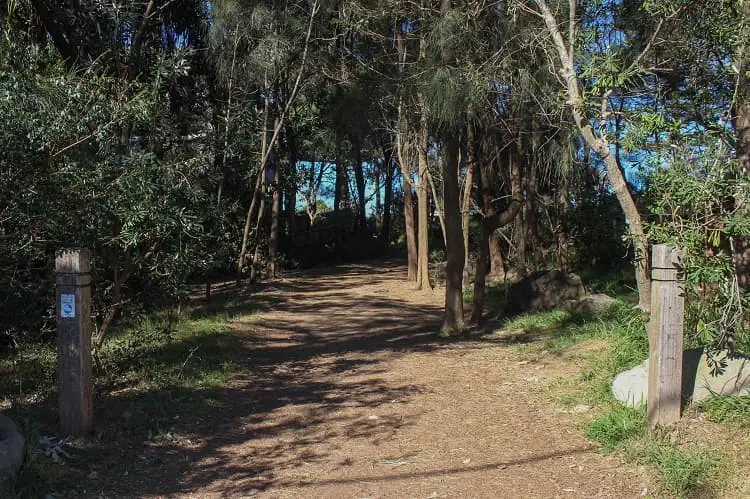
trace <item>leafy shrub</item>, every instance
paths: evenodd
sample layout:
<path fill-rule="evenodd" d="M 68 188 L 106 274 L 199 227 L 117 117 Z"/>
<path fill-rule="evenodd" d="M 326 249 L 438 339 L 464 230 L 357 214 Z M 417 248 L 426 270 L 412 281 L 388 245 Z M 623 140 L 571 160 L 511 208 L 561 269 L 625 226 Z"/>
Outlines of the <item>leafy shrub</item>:
<path fill-rule="evenodd" d="M 720 147 L 714 150 L 704 149 L 692 156 L 680 157 L 667 166 L 660 165 L 655 168 L 648 182 L 648 205 L 651 212 L 651 220 L 647 227 L 649 236 L 654 243 L 665 243 L 681 249 L 684 254 L 684 268 L 686 295 L 686 332 L 688 346 L 706 346 L 712 349 L 732 348 L 747 349 L 750 341 L 747 325 L 748 295 L 739 288 L 732 256 L 732 240 L 750 235 L 750 219 L 744 206 L 734 200 L 747 199 L 750 188 L 747 175 L 742 174 L 726 149 Z"/>

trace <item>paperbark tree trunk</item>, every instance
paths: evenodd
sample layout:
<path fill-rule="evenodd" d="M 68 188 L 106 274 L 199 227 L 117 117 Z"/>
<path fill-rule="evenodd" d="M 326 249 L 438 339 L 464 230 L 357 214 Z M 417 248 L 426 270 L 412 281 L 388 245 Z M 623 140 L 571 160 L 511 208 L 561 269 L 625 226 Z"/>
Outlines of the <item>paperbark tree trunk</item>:
<path fill-rule="evenodd" d="M 565 89 L 567 93 L 568 103 L 576 126 L 588 147 L 598 154 L 605 166 L 610 183 L 627 221 L 633 245 L 635 249 L 635 270 L 639 299 L 639 308 L 645 312 L 650 312 L 651 292 L 651 283 L 649 273 L 649 247 L 642 220 L 620 165 L 610 150 L 610 144 L 605 134 L 597 135 L 586 113 L 586 109 L 579 87 L 579 81 L 574 56 L 575 22 L 571 21 L 569 45 L 565 42 L 556 20 L 545 0 L 532 0 L 539 7 L 540 13 L 558 54 L 561 74 L 566 83 Z M 609 112 L 608 107 L 609 91 L 602 94 L 600 121 L 606 121 Z M 649 43 L 639 57 L 649 49 Z"/>
<path fill-rule="evenodd" d="M 417 146 L 418 150 L 418 170 L 419 175 L 418 194 L 418 254 L 417 289 L 431 288 L 431 284 L 429 278 L 429 204 L 428 173 L 428 165 L 427 150 L 429 138 L 428 134 L 426 117 L 423 112 L 420 122 L 419 142 Z"/>

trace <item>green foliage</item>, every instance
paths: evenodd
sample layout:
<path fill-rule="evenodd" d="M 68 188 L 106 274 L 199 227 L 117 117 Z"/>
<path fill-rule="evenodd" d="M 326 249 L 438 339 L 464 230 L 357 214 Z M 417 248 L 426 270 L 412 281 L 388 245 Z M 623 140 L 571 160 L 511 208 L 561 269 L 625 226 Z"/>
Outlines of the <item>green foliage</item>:
<path fill-rule="evenodd" d="M 6 132 L 0 137 L 0 185 L 0 252 L 9 256 L 2 262 L 0 285 L 13 291 L 3 296 L 0 317 L 0 342 L 18 345 L 28 338 L 42 338 L 54 322 L 52 271 L 54 252 L 63 247 L 89 247 L 93 252 L 95 313 L 100 321 L 114 302 L 127 302 L 131 308 L 173 300 L 183 294 L 187 277 L 211 268 L 223 253 L 208 251 L 207 243 L 220 241 L 226 236 L 220 225 L 226 224 L 212 206 L 206 175 L 209 159 L 204 148 L 183 143 L 182 138 L 198 130 L 177 122 L 186 117 L 172 110 L 184 80 L 191 72 L 192 55 L 182 50 L 157 55 L 150 77 L 130 81 L 110 74 L 98 61 L 77 72 L 68 71 L 53 48 L 28 45 L 14 31 L 0 38 L 0 124 Z"/>
<path fill-rule="evenodd" d="M 702 497 L 720 497 L 721 472 L 719 467 L 720 461 L 718 457 L 712 453 L 696 446 L 683 448 L 674 443 L 668 436 L 658 435 L 633 444 L 626 452 L 632 460 L 645 464 L 655 471 L 664 490 L 670 494 L 679 498 Z"/>
<path fill-rule="evenodd" d="M 716 422 L 725 422 L 737 425 L 742 428 L 750 428 L 750 396 L 736 397 L 728 397 L 718 396 L 713 397 L 702 403 L 697 407 L 700 411 L 705 412 L 709 420 Z"/>
<path fill-rule="evenodd" d="M 746 207 L 734 201 L 748 198 L 750 187 L 747 176 L 737 171 L 737 166 L 722 149 L 714 150 L 701 150 L 699 154 L 676 158 L 666 167 L 656 167 L 648 181 L 649 208 L 652 214 L 648 229 L 649 235 L 654 243 L 666 243 L 681 249 L 684 254 L 684 271 L 686 286 L 686 334 L 691 345 L 713 348 L 741 348 L 749 342 L 743 310 L 748 310 L 748 295 L 738 287 L 731 251 L 732 238 L 750 235 L 750 219 L 745 212 Z"/>
<path fill-rule="evenodd" d="M 629 439 L 644 435 L 646 428 L 646 418 L 645 409 L 636 410 L 625 407 L 615 407 L 612 410 L 601 415 L 588 425 L 585 432 L 585 436 L 589 439 L 601 445 L 604 451 L 608 452 L 612 452 L 623 446 Z"/>

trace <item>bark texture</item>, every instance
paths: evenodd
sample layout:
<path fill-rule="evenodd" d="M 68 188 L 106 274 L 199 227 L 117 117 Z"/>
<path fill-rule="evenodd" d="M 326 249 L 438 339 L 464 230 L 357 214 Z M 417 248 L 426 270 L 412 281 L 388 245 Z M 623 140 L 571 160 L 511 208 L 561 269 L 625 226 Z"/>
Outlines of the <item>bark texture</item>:
<path fill-rule="evenodd" d="M 461 216 L 459 177 L 459 141 L 452 133 L 445 133 L 443 138 L 444 156 L 443 166 L 445 219 L 447 259 L 446 266 L 446 297 L 444 318 L 441 333 L 445 336 L 451 336 L 461 334 L 464 329 L 463 292 L 462 288 L 464 261 L 465 257 L 464 252 Z"/>

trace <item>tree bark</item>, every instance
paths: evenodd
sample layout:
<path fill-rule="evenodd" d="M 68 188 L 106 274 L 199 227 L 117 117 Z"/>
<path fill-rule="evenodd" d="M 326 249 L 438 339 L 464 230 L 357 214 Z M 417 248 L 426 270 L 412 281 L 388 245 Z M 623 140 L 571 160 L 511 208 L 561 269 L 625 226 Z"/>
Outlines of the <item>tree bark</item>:
<path fill-rule="evenodd" d="M 287 201 L 288 229 L 289 235 L 294 234 L 296 227 L 296 221 L 297 191 L 298 187 L 297 180 L 297 150 L 295 137 L 291 130 L 287 130 L 287 137 L 289 160 L 289 164 L 288 173 L 289 177 L 287 182 L 288 186 Z"/>
<path fill-rule="evenodd" d="M 467 164 L 462 201 L 462 222 L 464 253 L 464 269 L 469 268 L 469 263 L 470 251 L 469 247 L 470 237 L 470 219 L 471 201 L 474 179 L 474 174 L 476 162 L 476 146 L 474 136 L 474 129 L 471 120 L 471 113 L 469 113 L 469 123 L 467 129 L 467 140 L 466 153 Z"/>
<path fill-rule="evenodd" d="M 514 220 L 520 211 L 523 199 L 521 185 L 521 176 L 517 162 L 513 158 L 513 153 L 509 149 L 508 154 L 512 189 L 511 200 L 506 210 L 498 214 L 495 209 L 492 202 L 493 197 L 491 168 L 491 164 L 483 164 L 479 171 L 480 196 L 483 209 L 483 218 L 481 227 L 474 285 L 474 298 L 471 319 L 473 323 L 481 323 L 484 309 L 486 290 L 486 277 L 490 269 L 490 240 L 496 230 Z"/>
<path fill-rule="evenodd" d="M 742 21 L 740 31 L 740 42 L 736 64 L 738 68 L 738 73 L 736 83 L 736 100 L 733 104 L 734 110 L 734 124 L 736 139 L 736 148 L 735 152 L 739 167 L 738 175 L 747 178 L 750 173 L 750 80 L 747 75 L 748 70 L 747 43 L 748 31 L 750 31 L 750 2 L 742 2 Z M 733 237 L 731 241 L 732 256 L 739 286 L 745 290 L 750 290 L 750 236 Z M 740 187 L 734 194 L 734 205 L 737 210 L 747 216 L 748 212 L 748 199 Z"/>
<path fill-rule="evenodd" d="M 415 233 L 415 222 L 411 175 L 411 170 L 408 165 L 408 161 L 399 154 L 399 161 L 401 165 L 401 171 L 404 206 L 405 232 L 407 247 L 407 280 L 416 282 L 418 270 L 418 254 Z"/>
<path fill-rule="evenodd" d="M 269 240 L 269 260 L 266 273 L 267 277 L 272 278 L 277 276 L 277 255 L 279 232 L 279 223 L 281 195 L 280 175 L 281 165 L 280 151 L 277 143 L 274 165 L 274 174 L 271 210 L 271 224 Z"/>
<path fill-rule="evenodd" d="M 376 235 L 380 238 L 382 234 L 382 213 L 381 190 L 380 184 L 381 178 L 381 169 L 378 161 L 377 160 L 373 162 L 374 168 L 374 191 L 375 201 L 375 225 Z"/>
<path fill-rule="evenodd" d="M 395 167 L 392 147 L 388 146 L 384 148 L 385 168 L 384 174 L 385 178 L 384 184 L 382 226 L 381 237 L 381 241 L 387 246 L 390 242 L 392 211 L 393 179 Z"/>
<path fill-rule="evenodd" d="M 570 271 L 569 253 L 568 246 L 567 220 L 568 208 L 570 200 L 569 187 L 569 181 L 567 172 L 561 180 L 558 187 L 556 199 L 557 203 L 557 226 L 556 230 L 558 251 L 558 264 L 561 270 L 565 272 Z"/>
<path fill-rule="evenodd" d="M 464 252 L 461 215 L 459 179 L 459 141 L 451 132 L 447 132 L 443 134 L 444 156 L 443 166 L 445 223 L 446 227 L 446 248 L 447 252 L 446 275 L 446 289 L 445 312 L 441 332 L 442 336 L 454 336 L 462 333 L 464 329 L 463 291 L 462 286 L 463 282 Z"/>
<path fill-rule="evenodd" d="M 357 139 L 354 144 L 354 157 L 355 161 L 354 170 L 357 193 L 358 211 L 358 220 L 360 229 L 364 231 L 367 227 L 365 204 L 365 190 L 366 186 L 362 162 L 361 145 Z"/>
<path fill-rule="evenodd" d="M 229 149 L 230 125 L 231 111 L 233 96 L 233 89 L 234 75 L 238 45 L 240 39 L 238 35 L 238 27 L 236 26 L 234 32 L 234 40 L 231 66 L 227 86 L 227 106 L 225 116 L 223 145 L 222 152 L 221 168 L 219 184 L 217 191 L 217 199 L 216 204 L 220 207 L 224 187 L 227 170 L 227 164 Z"/>
<path fill-rule="evenodd" d="M 268 176 L 265 166 L 260 174 L 262 175 L 261 192 L 258 213 L 254 233 L 256 237 L 255 248 L 252 260 L 250 272 L 250 283 L 254 283 L 257 279 L 257 266 L 261 258 L 262 247 L 260 234 L 262 226 L 266 213 L 266 201 L 268 182 Z"/>
<path fill-rule="evenodd" d="M 610 150 L 610 144 L 605 135 L 597 135 L 587 116 L 583 99 L 580 92 L 573 51 L 574 30 L 571 31 L 570 48 L 567 47 L 556 20 L 545 0 L 533 0 L 539 8 L 545 25 L 558 53 L 561 73 L 565 80 L 568 103 L 576 126 L 586 143 L 604 162 L 610 183 L 626 218 L 635 251 L 635 270 L 639 299 L 639 308 L 645 312 L 650 312 L 651 292 L 651 285 L 649 273 L 649 247 L 641 217 L 627 183 L 623 171 Z M 606 122 L 608 115 L 608 103 L 609 93 L 605 93 L 602 97 L 600 121 Z"/>
<path fill-rule="evenodd" d="M 503 257 L 501 237 L 496 229 L 490 236 L 490 275 L 499 275 L 502 273 L 504 277 L 507 272 L 505 261 Z"/>
<path fill-rule="evenodd" d="M 268 137 L 268 127 L 270 100 L 266 91 L 266 96 L 264 100 L 264 110 L 263 127 L 261 131 L 261 160 L 250 206 L 247 213 L 243 230 L 243 235 L 240 252 L 238 256 L 237 267 L 237 271 L 238 285 L 241 278 L 249 249 L 249 243 L 251 230 L 251 226 L 257 204 L 260 202 L 261 206 L 265 206 L 262 202 L 265 173 L 265 164 L 267 160 L 266 152 Z"/>
<path fill-rule="evenodd" d="M 342 212 L 344 207 L 348 207 L 348 190 L 347 167 L 343 157 L 343 153 L 341 150 L 341 139 L 338 137 L 336 148 L 336 171 L 335 184 L 334 207 L 335 238 L 336 240 L 336 251 L 339 257 L 342 251 L 343 237 L 343 217 Z"/>
<path fill-rule="evenodd" d="M 428 167 L 427 149 L 429 146 L 429 136 L 427 128 L 427 120 L 423 111 L 420 120 L 420 127 L 418 149 L 418 172 L 419 176 L 418 193 L 418 256 L 417 289 L 432 288 L 429 278 L 429 210 Z"/>
<path fill-rule="evenodd" d="M 446 243 L 446 233 L 444 215 L 444 209 L 441 202 L 438 196 L 436 187 L 433 178 L 428 169 L 427 175 L 431 189 L 431 191 L 438 216 L 439 221 L 441 229 L 441 233 L 443 238 L 444 244 Z"/>

